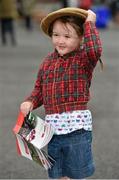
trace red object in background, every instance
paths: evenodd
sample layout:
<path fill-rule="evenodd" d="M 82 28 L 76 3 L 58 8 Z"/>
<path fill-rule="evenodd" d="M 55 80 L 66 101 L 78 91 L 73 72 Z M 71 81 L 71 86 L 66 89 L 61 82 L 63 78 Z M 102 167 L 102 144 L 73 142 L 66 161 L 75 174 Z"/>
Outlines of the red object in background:
<path fill-rule="evenodd" d="M 86 10 L 90 9 L 91 5 L 92 7 L 93 0 L 79 0 L 79 7 Z"/>

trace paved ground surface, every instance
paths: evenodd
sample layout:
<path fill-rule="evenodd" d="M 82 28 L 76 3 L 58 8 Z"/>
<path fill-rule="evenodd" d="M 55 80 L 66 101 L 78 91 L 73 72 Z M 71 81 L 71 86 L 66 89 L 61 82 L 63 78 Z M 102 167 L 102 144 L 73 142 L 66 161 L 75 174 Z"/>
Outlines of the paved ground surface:
<path fill-rule="evenodd" d="M 22 157 L 18 157 L 15 146 L 15 139 L 13 134 L 12 129 L 15 123 L 19 109 L 19 106 L 22 101 L 30 92 L 33 87 L 34 82 L 38 68 L 39 63 L 41 63 L 42 59 L 52 48 L 50 44 L 49 39 L 43 36 L 41 32 L 35 29 L 31 32 L 27 32 L 23 29 L 17 27 L 17 37 L 18 45 L 15 47 L 10 46 L 10 42 L 7 47 L 2 47 L 0 44 L 0 178 L 3 179 L 29 179 L 27 178 L 36 179 L 47 179 L 47 173 L 36 164 Z M 119 39 L 119 29 L 112 28 L 105 30 L 101 30 L 100 33 L 102 39 L 103 47 L 103 52 L 102 61 L 104 61 L 105 67 L 103 72 L 101 72 L 99 64 L 98 64 L 95 72 L 95 76 L 93 79 L 91 91 L 92 99 L 89 105 L 92 111 L 94 120 L 93 123 L 94 130 L 93 131 L 94 136 L 93 140 L 94 160 L 95 158 L 96 169 L 95 174 L 90 178 L 95 179 L 119 179 L 119 119 L 118 115 L 119 111 Z M 44 118 L 44 110 L 45 109 L 41 108 L 35 112 L 39 113 Z"/>

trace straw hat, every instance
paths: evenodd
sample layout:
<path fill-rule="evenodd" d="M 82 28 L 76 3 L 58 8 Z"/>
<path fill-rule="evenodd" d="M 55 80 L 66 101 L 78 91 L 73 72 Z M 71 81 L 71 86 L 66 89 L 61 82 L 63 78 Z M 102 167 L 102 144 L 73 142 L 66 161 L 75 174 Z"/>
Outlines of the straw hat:
<path fill-rule="evenodd" d="M 41 28 L 45 34 L 48 34 L 46 35 L 50 36 L 49 33 L 49 28 L 53 21 L 54 21 L 58 18 L 62 17 L 63 16 L 74 16 L 78 17 L 84 21 L 85 21 L 86 18 L 88 13 L 86 10 L 79 8 L 67 7 L 69 8 L 63 8 L 56 11 L 50 13 L 45 17 L 42 19 L 41 24 Z"/>

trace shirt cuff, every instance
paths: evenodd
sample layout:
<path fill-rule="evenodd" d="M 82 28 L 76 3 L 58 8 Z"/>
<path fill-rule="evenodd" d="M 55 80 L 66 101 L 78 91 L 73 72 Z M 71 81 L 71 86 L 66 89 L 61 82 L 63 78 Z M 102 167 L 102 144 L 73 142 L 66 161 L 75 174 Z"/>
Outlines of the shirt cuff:
<path fill-rule="evenodd" d="M 84 30 L 87 30 L 96 28 L 95 23 L 94 23 L 91 21 L 86 21 L 84 24 Z"/>

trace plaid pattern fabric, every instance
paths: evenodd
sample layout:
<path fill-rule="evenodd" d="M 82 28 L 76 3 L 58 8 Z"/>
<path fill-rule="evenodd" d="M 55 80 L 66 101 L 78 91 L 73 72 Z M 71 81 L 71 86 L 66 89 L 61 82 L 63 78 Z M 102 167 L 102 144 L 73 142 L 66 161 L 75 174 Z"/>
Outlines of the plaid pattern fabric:
<path fill-rule="evenodd" d="M 33 102 L 34 108 L 34 109 L 42 105 L 43 104 L 45 108 L 46 114 L 62 113 L 63 112 L 75 110 L 82 110 L 87 109 L 87 102 L 89 101 L 90 97 L 89 89 L 91 84 L 92 74 L 98 60 L 101 55 L 102 48 L 98 32 L 94 24 L 90 22 L 86 22 L 84 25 L 84 38 L 82 46 L 80 48 L 61 57 L 56 50 L 52 53 L 47 56 L 40 67 L 39 70 L 36 82 L 33 90 L 31 94 L 27 99 L 28 100 Z"/>

